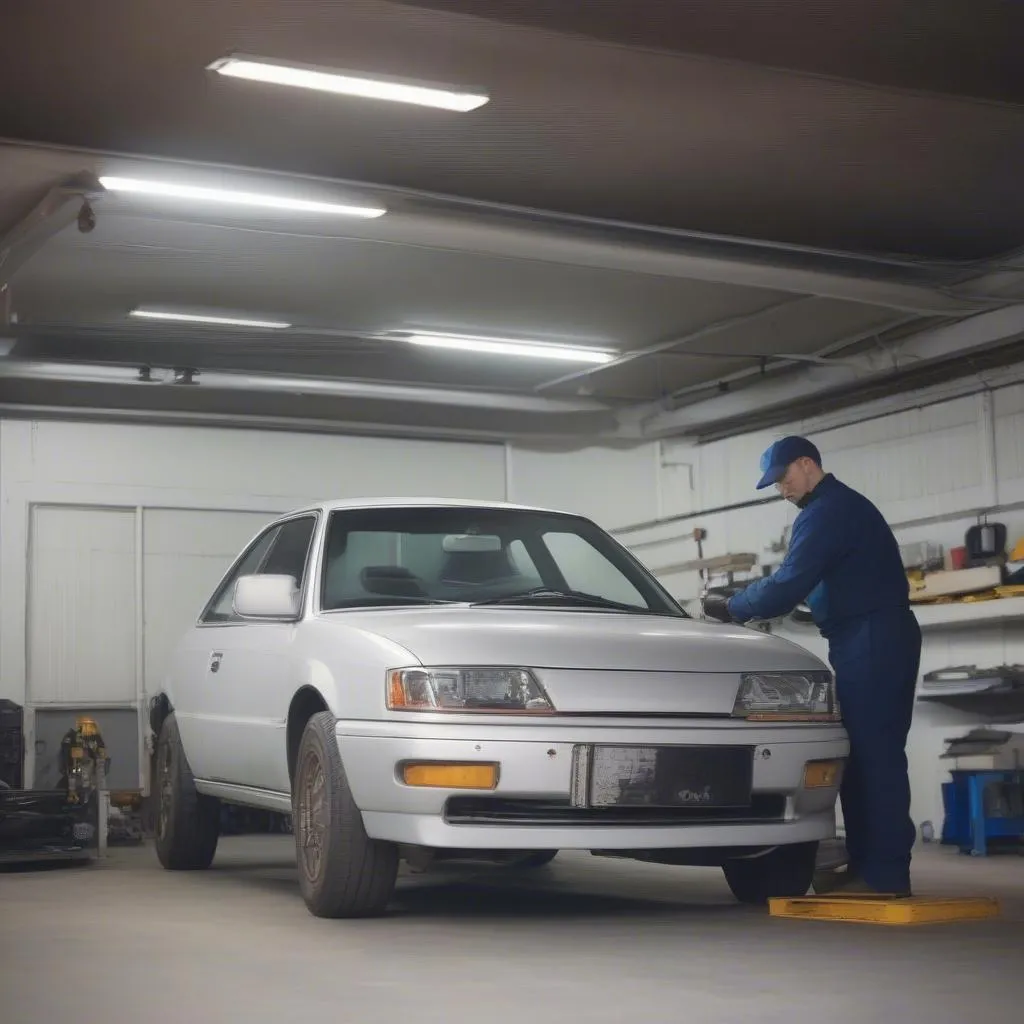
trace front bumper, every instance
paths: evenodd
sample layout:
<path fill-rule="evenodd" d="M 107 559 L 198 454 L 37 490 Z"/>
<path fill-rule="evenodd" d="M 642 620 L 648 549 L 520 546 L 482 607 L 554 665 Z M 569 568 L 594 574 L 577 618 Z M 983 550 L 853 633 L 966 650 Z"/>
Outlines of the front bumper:
<path fill-rule="evenodd" d="M 767 846 L 833 838 L 838 787 L 803 789 L 804 768 L 809 761 L 846 759 L 850 750 L 845 732 L 840 726 L 755 726 L 747 723 L 697 722 L 676 725 L 550 721 L 513 725 L 338 721 L 335 733 L 351 791 L 370 838 L 441 849 L 508 850 L 560 849 L 609 850 Z M 573 749 L 576 744 L 654 746 L 698 745 L 754 747 L 753 787 L 754 807 L 750 814 L 689 814 L 663 817 L 581 813 L 570 804 Z M 501 772 L 496 790 L 486 793 L 411 787 L 400 781 L 400 765 L 408 761 L 498 762 Z"/>

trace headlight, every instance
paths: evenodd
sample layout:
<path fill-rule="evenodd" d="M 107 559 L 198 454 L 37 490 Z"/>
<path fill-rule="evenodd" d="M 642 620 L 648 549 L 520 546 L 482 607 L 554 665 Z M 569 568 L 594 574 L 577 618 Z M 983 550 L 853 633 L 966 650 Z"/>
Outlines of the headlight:
<path fill-rule="evenodd" d="M 386 702 L 389 710 L 476 713 L 551 714 L 555 709 L 545 691 L 529 669 L 522 668 L 412 668 L 388 672 Z"/>
<path fill-rule="evenodd" d="M 841 719 L 833 675 L 828 672 L 810 672 L 806 673 L 744 673 L 732 714 L 753 721 L 794 721 L 837 722 Z"/>

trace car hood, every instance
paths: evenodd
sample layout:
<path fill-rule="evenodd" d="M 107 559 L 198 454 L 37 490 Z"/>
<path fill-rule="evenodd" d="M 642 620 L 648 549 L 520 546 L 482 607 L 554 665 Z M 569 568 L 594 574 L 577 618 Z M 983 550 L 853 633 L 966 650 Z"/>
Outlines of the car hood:
<path fill-rule="evenodd" d="M 643 672 L 736 673 L 751 671 L 819 671 L 827 667 L 816 657 L 793 643 L 747 628 L 674 617 L 571 609 L 441 607 L 421 608 L 391 608 L 342 613 L 346 626 L 385 638 L 403 647 L 424 665 L 513 665 L 522 667 Z"/>

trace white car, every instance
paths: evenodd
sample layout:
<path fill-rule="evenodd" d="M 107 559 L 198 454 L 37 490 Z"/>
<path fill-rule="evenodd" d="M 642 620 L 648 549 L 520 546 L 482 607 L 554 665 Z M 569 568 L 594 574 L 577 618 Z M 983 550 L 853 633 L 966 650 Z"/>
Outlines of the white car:
<path fill-rule="evenodd" d="M 164 690 L 152 703 L 151 722 L 156 737 L 157 852 L 167 869 L 205 869 L 215 856 L 221 801 L 292 814 L 302 894 L 312 914 L 328 917 L 366 916 L 383 912 L 394 891 L 398 864 L 468 857 L 536 867 L 564 848 L 678 865 L 720 865 L 736 898 L 749 902 L 805 893 L 811 885 L 818 843 L 835 835 L 835 806 L 848 747 L 829 669 L 805 650 L 760 631 L 694 620 L 621 543 L 584 517 L 546 510 L 466 501 L 400 499 L 337 502 L 289 514 L 258 534 L 232 567 L 173 656 Z"/>

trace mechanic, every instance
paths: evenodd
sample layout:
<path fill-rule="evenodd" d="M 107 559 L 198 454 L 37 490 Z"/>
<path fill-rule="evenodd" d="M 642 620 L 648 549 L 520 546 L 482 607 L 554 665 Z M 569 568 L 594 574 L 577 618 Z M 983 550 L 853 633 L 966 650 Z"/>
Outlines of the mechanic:
<path fill-rule="evenodd" d="M 915 830 L 910 814 L 910 791 L 906 746 L 912 716 L 921 649 L 921 632 L 909 603 L 909 587 L 896 539 L 879 510 L 866 498 L 824 471 L 819 451 L 808 439 L 789 435 L 773 444 L 761 457 L 759 490 L 775 485 L 783 497 L 799 508 L 785 560 L 773 575 L 758 580 L 733 595 L 707 595 L 704 614 L 722 621 L 739 623 L 781 617 L 805 601 L 829 646 L 829 659 L 835 672 L 838 698 L 851 749 L 840 792 L 849 861 L 844 880 L 841 874 L 832 881 L 839 892 L 901 897 L 911 895 L 910 866 Z"/>

